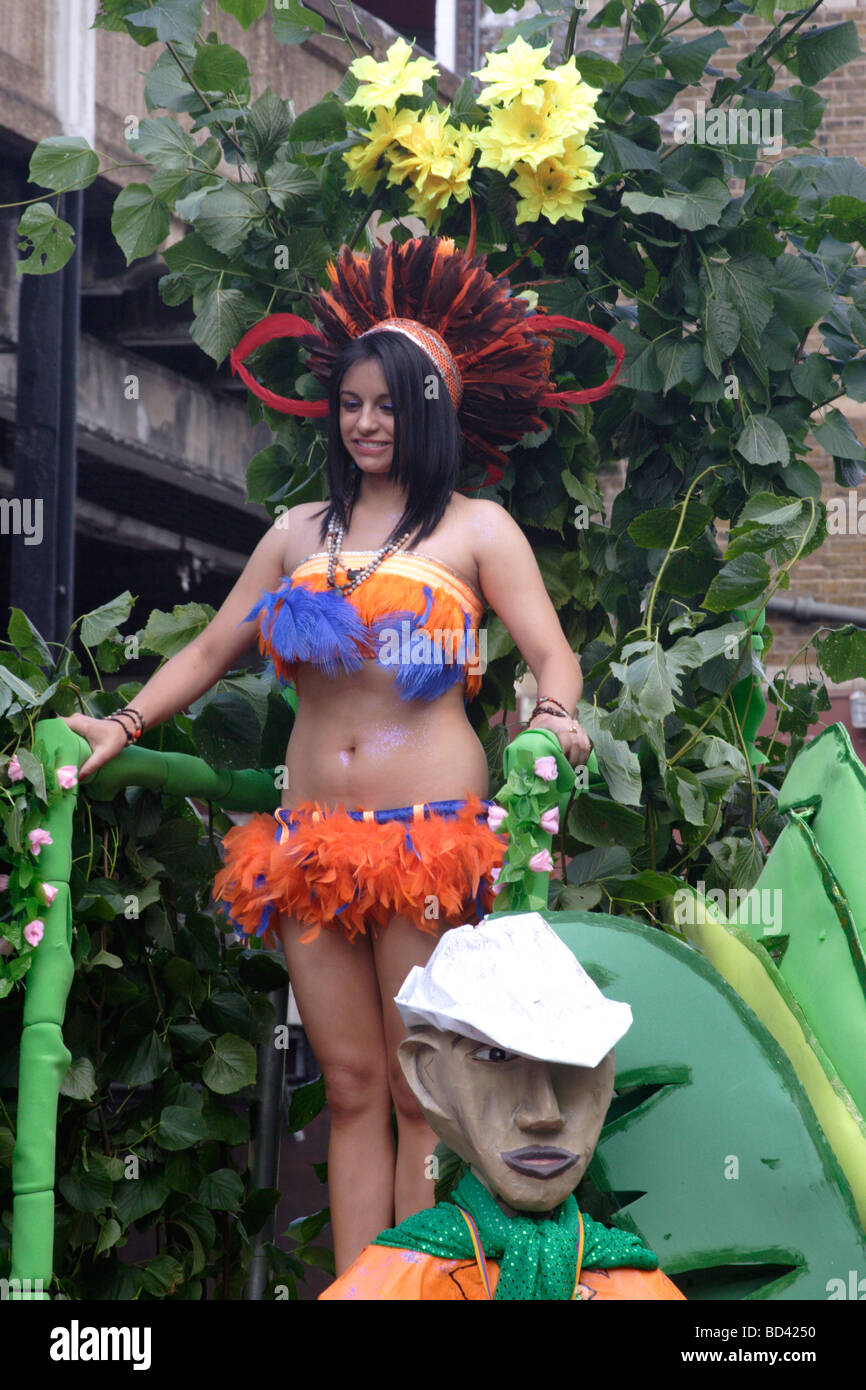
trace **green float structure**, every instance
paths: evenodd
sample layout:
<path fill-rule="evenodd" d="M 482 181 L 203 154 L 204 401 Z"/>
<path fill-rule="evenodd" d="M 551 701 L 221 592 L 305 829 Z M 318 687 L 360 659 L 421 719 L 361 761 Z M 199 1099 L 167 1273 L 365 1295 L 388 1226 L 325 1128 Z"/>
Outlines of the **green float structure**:
<path fill-rule="evenodd" d="M 639 1232 L 691 1298 L 822 1299 L 853 1270 L 866 1272 L 866 1048 L 866 974 L 863 964 L 866 887 L 857 870 L 866 823 L 866 774 L 841 726 L 832 726 L 801 752 L 783 786 L 780 803 L 791 819 L 766 862 L 751 909 L 767 890 L 783 893 L 783 931 L 750 910 L 731 922 L 684 884 L 689 911 L 667 933 L 623 917 L 547 910 L 549 874 L 524 867 L 532 853 L 552 847 L 552 837 L 538 829 L 537 812 L 558 806 L 562 815 L 576 791 L 575 776 L 554 736 L 542 731 L 524 732 L 505 751 L 506 784 L 499 797 L 508 814 L 509 859 L 524 866 L 502 894 L 502 911 L 540 910 L 604 991 L 631 1003 L 636 1024 L 617 1049 L 616 1095 L 589 1176 L 606 1221 Z M 18 1123 L 13 1162 L 13 1297 L 47 1297 L 52 1275 L 57 1097 L 70 1060 L 61 1031 L 72 974 L 69 880 L 75 790 L 52 807 L 40 869 L 58 894 L 44 915 L 45 933 L 28 974 L 20 1062 Z M 106 800 L 131 784 L 212 801 L 229 810 L 272 811 L 280 800 L 270 773 L 215 771 L 196 758 L 129 747 L 88 782 L 83 792 Z M 47 768 L 85 762 L 90 748 L 60 719 L 39 723 L 35 751 Z M 553 756 L 557 775 L 546 781 L 534 773 L 535 760 Z"/>

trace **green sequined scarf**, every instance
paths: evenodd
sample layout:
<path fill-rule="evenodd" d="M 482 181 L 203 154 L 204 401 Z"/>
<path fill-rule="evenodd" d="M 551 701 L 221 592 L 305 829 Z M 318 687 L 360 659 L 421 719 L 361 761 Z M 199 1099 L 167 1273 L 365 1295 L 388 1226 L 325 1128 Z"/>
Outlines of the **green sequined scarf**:
<path fill-rule="evenodd" d="M 470 1232 L 457 1207 L 462 1207 L 471 1215 L 478 1228 L 485 1256 L 499 1261 L 500 1268 L 494 1300 L 571 1300 L 577 1270 L 578 1206 L 573 1194 L 552 1211 L 539 1217 L 527 1213 L 508 1217 L 480 1181 L 468 1170 L 451 1192 L 449 1200 L 415 1214 L 395 1228 L 380 1232 L 373 1244 L 417 1250 L 443 1258 L 473 1258 L 474 1250 Z M 658 1268 L 658 1258 L 632 1233 L 608 1228 L 584 1215 L 584 1268 L 635 1267 L 645 1269 Z"/>

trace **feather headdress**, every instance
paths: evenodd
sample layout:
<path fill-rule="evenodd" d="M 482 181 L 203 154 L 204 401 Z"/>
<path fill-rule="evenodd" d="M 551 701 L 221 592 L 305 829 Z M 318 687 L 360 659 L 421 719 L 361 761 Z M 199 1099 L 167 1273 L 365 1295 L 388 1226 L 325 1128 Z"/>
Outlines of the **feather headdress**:
<path fill-rule="evenodd" d="M 563 316 L 527 312 L 527 301 L 512 297 L 508 280 L 486 270 L 486 257 L 459 248 L 449 238 L 425 236 L 356 253 L 344 246 L 328 268 L 331 285 L 312 301 L 320 332 L 308 321 L 293 314 L 272 314 L 250 329 L 231 353 L 231 365 L 255 394 L 277 411 L 318 417 L 328 413 L 328 402 L 291 400 L 265 389 L 244 365 L 244 359 L 265 342 L 284 336 L 296 337 L 309 352 L 308 370 L 326 387 L 340 352 L 354 339 L 377 328 L 406 332 L 425 351 L 442 376 L 458 414 L 467 458 L 486 465 L 488 481 L 498 481 L 508 460 L 500 447 L 546 427 L 537 410 L 599 399 L 612 389 L 625 353 L 625 347 L 595 325 Z M 555 391 L 549 378 L 553 333 L 579 330 L 607 344 L 618 358 L 613 372 L 602 385 L 582 390 Z"/>

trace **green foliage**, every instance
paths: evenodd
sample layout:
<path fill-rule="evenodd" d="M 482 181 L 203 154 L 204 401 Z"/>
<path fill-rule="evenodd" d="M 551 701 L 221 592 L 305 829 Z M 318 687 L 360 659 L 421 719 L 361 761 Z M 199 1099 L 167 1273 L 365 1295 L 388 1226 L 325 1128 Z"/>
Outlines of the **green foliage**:
<path fill-rule="evenodd" d="M 231 824 L 215 805 L 211 821 L 187 799 L 133 787 L 104 802 L 80 793 L 73 819 L 71 898 L 75 971 L 63 1032 L 73 1060 L 62 1083 L 57 1142 L 56 1292 L 77 1300 L 242 1298 L 254 1241 L 278 1195 L 255 1190 L 247 1167 L 258 1045 L 273 1039 L 274 1011 L 268 995 L 287 980 L 282 954 L 227 937 L 212 915 L 211 888 L 220 861 L 217 835 Z M 27 850 L 29 830 L 43 826 L 47 808 L 63 793 L 33 747 L 33 724 L 48 712 L 105 714 L 135 699 L 135 681 L 107 691 L 101 677 L 116 670 L 115 652 L 131 639 L 118 629 L 130 619 L 133 597 L 126 592 L 76 621 L 87 653 L 81 662 L 70 647 L 49 646 L 22 610 L 12 609 L 0 665 L 3 788 L 1 868 L 9 882 L 0 897 L 0 934 L 13 949 L 0 960 L 0 1054 L 9 1060 L 0 1073 L 0 1208 L 0 1275 L 8 1275 L 12 1144 L 18 1112 L 17 1061 L 24 993 L 16 987 L 39 949 L 23 937 L 24 925 L 45 914 L 39 859 Z M 267 766 L 273 755 L 263 736 L 284 748 L 291 724 L 285 702 L 272 682 L 231 673 L 191 713 L 167 722 L 144 739 L 171 749 L 221 765 L 218 743 L 206 729 L 211 700 L 241 681 L 247 691 L 244 708 L 255 711 L 255 742 L 244 746 L 245 766 Z M 207 622 L 211 611 L 190 603 L 167 613 L 153 612 L 135 641 L 166 659 Z M 270 1246 L 273 1271 L 279 1274 L 284 1253 Z M 131 1258 L 132 1239 L 151 1254 Z M 50 689 L 50 712 L 40 701 Z"/>

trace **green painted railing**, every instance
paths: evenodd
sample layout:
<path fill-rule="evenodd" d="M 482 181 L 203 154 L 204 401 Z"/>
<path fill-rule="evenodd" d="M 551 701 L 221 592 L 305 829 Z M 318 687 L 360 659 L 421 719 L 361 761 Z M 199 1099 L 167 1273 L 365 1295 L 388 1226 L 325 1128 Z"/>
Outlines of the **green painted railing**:
<path fill-rule="evenodd" d="M 215 771 L 199 758 L 130 746 L 51 807 L 43 823 L 53 839 L 40 853 L 40 874 L 58 893 L 43 915 L 45 933 L 28 971 L 20 1052 L 18 1120 L 12 1169 L 13 1217 L 11 1284 L 14 1298 L 47 1298 L 52 1275 L 56 1131 L 59 1090 L 72 1059 L 61 1034 L 73 975 L 70 882 L 73 816 L 79 791 L 94 799 L 109 800 L 127 786 L 140 786 L 168 795 L 214 801 L 227 810 L 255 812 L 274 811 L 280 798 L 271 773 L 253 770 Z M 538 756 L 551 755 L 556 759 L 557 780 L 542 785 L 542 810 L 559 804 L 563 814 L 575 784 L 575 775 L 554 735 L 543 731 L 522 732 L 505 751 L 505 777 L 513 767 L 530 767 Z M 66 764 L 80 767 L 90 755 L 89 745 L 59 718 L 39 721 L 33 751 L 48 768 Z M 509 884 L 507 899 L 509 912 L 548 905 L 548 874 L 526 873 L 522 885 Z M 510 814 L 511 844 L 518 852 L 524 833 L 515 813 Z M 534 844 L 551 845 L 553 839 L 533 826 Z"/>

